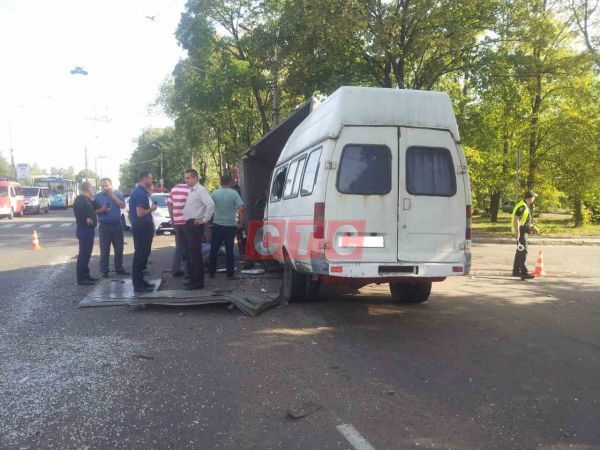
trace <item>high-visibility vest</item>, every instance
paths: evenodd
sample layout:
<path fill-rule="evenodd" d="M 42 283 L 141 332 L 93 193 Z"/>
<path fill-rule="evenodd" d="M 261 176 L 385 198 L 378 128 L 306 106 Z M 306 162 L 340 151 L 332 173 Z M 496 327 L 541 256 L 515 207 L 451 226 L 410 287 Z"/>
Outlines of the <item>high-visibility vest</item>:
<path fill-rule="evenodd" d="M 516 213 L 516 212 L 521 206 L 525 206 L 525 208 L 521 217 L 520 220 L 521 225 L 526 223 L 529 215 L 529 209 L 527 204 L 524 200 L 520 200 L 515 206 L 512 213 L 511 218 L 511 229 L 513 234 L 516 234 L 516 230 L 514 225 L 514 221 Z"/>

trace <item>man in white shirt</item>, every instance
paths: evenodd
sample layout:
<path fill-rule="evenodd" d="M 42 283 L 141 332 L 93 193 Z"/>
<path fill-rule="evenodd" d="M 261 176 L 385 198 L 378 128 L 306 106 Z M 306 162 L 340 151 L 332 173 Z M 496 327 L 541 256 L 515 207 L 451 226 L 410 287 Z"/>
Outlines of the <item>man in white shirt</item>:
<path fill-rule="evenodd" d="M 189 169 L 185 173 L 185 182 L 190 188 L 183 211 L 183 218 L 185 221 L 185 232 L 187 249 L 190 265 L 189 267 L 190 271 L 189 275 L 190 279 L 187 289 L 190 290 L 202 289 L 204 286 L 204 273 L 202 257 L 202 243 L 204 232 L 205 224 L 209 222 L 214 212 L 215 206 L 214 202 L 206 189 L 199 183 L 197 170 Z"/>

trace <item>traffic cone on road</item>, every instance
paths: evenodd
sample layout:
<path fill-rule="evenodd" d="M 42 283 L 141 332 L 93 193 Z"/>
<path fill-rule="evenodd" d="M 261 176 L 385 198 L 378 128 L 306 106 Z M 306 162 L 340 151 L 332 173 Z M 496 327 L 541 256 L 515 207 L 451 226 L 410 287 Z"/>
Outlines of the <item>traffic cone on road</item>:
<path fill-rule="evenodd" d="M 36 230 L 33 231 L 32 242 L 32 249 L 35 250 L 41 250 L 41 246 L 40 246 Z"/>
<path fill-rule="evenodd" d="M 545 276 L 546 275 L 544 271 L 543 264 L 543 254 L 542 250 L 540 250 L 536 261 L 536 265 L 534 271 L 534 276 L 537 277 Z"/>

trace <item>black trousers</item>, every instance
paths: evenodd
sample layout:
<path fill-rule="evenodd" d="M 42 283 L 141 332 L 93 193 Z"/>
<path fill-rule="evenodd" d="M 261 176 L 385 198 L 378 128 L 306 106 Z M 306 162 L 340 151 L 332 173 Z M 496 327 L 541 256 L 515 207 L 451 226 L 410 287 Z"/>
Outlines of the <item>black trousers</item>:
<path fill-rule="evenodd" d="M 189 272 L 190 286 L 204 286 L 204 273 L 202 251 L 202 243 L 204 235 L 204 225 L 194 225 L 193 221 L 187 221 L 185 229 L 185 237 L 186 241 Z"/>
<path fill-rule="evenodd" d="M 79 282 L 84 281 L 90 277 L 89 263 L 93 248 L 95 233 L 95 228 L 91 227 L 79 227 L 78 225 L 76 233 L 79 243 L 79 252 L 77 258 L 77 281 Z"/>
<path fill-rule="evenodd" d="M 513 275 L 517 276 L 522 275 L 528 275 L 528 270 L 526 266 L 526 262 L 528 251 L 528 234 L 522 226 L 520 229 L 520 237 L 518 242 L 524 246 L 523 250 L 517 250 L 515 254 L 513 266 Z"/>
<path fill-rule="evenodd" d="M 114 251 L 114 267 L 116 271 L 123 270 L 123 258 L 124 240 L 123 229 L 121 223 L 107 223 L 99 222 L 99 229 L 100 261 L 100 271 L 106 274 L 109 270 L 109 262 L 111 247 L 112 244 Z"/>
<path fill-rule="evenodd" d="M 237 231 L 237 226 L 226 226 L 215 224 L 212 225 L 212 235 L 209 262 L 209 272 L 212 276 L 216 273 L 218 252 L 221 245 L 224 242 L 226 254 L 226 270 L 227 276 L 232 277 L 234 274 L 234 242 Z"/>
<path fill-rule="evenodd" d="M 151 250 L 152 242 L 154 235 L 154 227 L 153 223 L 144 222 L 132 225 L 132 231 L 134 243 L 134 251 L 132 269 L 132 280 L 134 288 L 139 288 L 143 287 L 143 272 L 146 268 Z"/>

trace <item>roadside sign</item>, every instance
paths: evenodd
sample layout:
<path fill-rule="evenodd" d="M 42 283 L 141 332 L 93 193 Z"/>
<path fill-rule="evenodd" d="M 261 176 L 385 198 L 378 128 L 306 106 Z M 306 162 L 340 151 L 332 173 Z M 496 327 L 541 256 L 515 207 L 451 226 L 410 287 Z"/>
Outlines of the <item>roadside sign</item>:
<path fill-rule="evenodd" d="M 20 164 L 16 164 L 17 179 L 27 179 L 31 178 L 31 169 L 29 165 L 30 164 L 26 164 L 22 163 Z"/>

